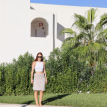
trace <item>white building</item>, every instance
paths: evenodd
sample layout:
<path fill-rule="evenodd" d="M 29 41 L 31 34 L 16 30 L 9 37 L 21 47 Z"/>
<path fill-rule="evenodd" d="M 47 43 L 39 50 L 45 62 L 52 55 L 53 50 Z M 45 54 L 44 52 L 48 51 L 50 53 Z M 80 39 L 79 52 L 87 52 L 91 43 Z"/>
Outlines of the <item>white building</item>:
<path fill-rule="evenodd" d="M 30 3 L 30 0 L 0 0 L 0 63 L 5 62 L 10 62 L 14 59 L 13 58 L 17 59 L 19 55 L 26 53 L 27 51 L 33 55 L 35 57 L 38 52 L 42 52 L 45 57 L 49 57 L 48 56 L 53 49 L 57 47 L 60 47 L 62 43 L 65 38 L 65 36 L 59 36 L 59 32 L 64 28 L 70 28 L 74 21 L 73 15 L 75 13 L 83 15 L 87 12 L 86 11 L 90 9 L 90 7 L 84 7 L 68 6 L 54 5 L 38 4 L 34 3 Z M 102 14 L 107 12 L 107 8 L 98 8 L 99 11 L 98 12 L 99 18 Z"/>

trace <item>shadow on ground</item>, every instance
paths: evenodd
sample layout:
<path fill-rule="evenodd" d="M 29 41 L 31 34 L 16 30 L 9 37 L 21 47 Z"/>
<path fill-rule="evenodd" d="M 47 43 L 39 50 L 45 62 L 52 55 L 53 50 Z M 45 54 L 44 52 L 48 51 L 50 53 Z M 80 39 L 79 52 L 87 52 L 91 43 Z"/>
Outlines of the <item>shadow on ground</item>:
<path fill-rule="evenodd" d="M 62 95 L 58 95 L 54 97 L 48 98 L 46 100 L 42 101 L 42 103 L 43 105 L 49 102 L 56 101 L 54 100 L 60 99 L 69 95 L 71 94 L 64 94 Z"/>
<path fill-rule="evenodd" d="M 34 102 L 34 100 L 30 100 L 32 101 L 28 101 L 21 104 L 26 104 L 20 107 L 25 107 L 33 102 Z"/>

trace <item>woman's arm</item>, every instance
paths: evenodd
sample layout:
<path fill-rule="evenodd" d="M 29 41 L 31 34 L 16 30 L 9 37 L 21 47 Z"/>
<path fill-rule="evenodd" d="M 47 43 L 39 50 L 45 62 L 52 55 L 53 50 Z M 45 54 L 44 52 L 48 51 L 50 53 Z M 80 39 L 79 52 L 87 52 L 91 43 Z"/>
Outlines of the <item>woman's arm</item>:
<path fill-rule="evenodd" d="M 45 80 L 46 85 L 47 84 L 47 80 L 46 73 L 45 66 L 45 62 L 43 62 L 44 64 L 44 68 Z"/>
<path fill-rule="evenodd" d="M 31 76 L 31 84 L 33 84 L 33 77 L 34 69 L 35 65 L 33 61 L 32 65 Z"/>

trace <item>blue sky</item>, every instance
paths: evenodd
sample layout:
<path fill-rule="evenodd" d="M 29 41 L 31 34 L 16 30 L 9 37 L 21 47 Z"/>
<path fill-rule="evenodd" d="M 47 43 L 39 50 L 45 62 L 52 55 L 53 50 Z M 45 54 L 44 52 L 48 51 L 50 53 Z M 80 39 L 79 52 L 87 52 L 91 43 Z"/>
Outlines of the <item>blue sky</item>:
<path fill-rule="evenodd" d="M 90 7 L 91 6 L 92 7 L 96 7 L 107 8 L 107 0 L 30 0 L 31 3 L 35 3 L 48 4 L 62 5 L 76 6 L 81 6 Z"/>

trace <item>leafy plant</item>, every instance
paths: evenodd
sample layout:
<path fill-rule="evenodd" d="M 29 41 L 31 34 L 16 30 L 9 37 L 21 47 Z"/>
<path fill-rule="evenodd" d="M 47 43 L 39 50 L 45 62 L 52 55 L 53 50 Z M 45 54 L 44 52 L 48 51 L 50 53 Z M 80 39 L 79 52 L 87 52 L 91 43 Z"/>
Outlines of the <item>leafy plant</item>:
<path fill-rule="evenodd" d="M 92 67 L 92 76 L 94 72 L 94 69 L 100 61 L 100 63 L 107 63 L 107 49 L 106 51 L 107 45 L 107 41 L 106 43 L 107 35 L 107 30 L 105 26 L 106 26 L 107 22 L 107 14 L 104 13 L 100 18 L 100 20 L 96 25 L 94 22 L 96 19 L 96 13 L 97 9 L 91 8 L 87 12 L 86 17 L 83 16 L 75 13 L 74 15 L 75 21 L 72 26 L 72 27 L 76 27 L 77 31 L 77 32 L 69 28 L 66 28 L 61 31 L 62 35 L 63 34 L 67 33 L 71 35 L 71 36 L 64 40 L 62 47 L 64 49 L 66 49 L 66 47 L 72 47 L 70 48 L 77 50 L 79 54 L 78 59 L 86 61 L 87 64 L 91 67 Z"/>

